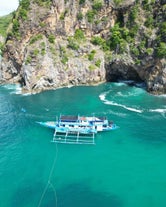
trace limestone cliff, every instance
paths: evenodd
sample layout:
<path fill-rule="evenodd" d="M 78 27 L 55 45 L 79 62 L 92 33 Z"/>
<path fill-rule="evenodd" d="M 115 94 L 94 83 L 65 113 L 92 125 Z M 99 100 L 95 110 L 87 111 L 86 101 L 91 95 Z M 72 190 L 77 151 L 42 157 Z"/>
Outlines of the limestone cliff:
<path fill-rule="evenodd" d="M 12 82 L 20 82 L 25 90 L 33 92 L 69 85 L 92 84 L 98 83 L 104 81 L 116 81 L 120 79 L 142 81 L 146 83 L 148 91 L 155 93 L 166 93 L 166 64 L 165 59 L 166 49 L 165 36 L 166 30 L 165 17 L 165 0 L 155 1 L 115 0 L 50 0 L 22 0 L 18 9 L 14 15 L 12 25 L 7 36 L 0 72 L 0 79 L 1 83 Z"/>

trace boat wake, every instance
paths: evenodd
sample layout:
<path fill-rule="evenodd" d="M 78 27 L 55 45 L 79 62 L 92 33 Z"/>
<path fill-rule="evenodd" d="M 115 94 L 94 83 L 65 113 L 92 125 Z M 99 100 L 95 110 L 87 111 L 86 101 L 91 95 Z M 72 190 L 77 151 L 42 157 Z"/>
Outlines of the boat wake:
<path fill-rule="evenodd" d="M 153 112 L 166 113 L 166 109 L 151 109 L 148 111 Z"/>
<path fill-rule="evenodd" d="M 116 102 L 106 100 L 103 102 L 107 105 L 112 105 L 121 107 L 130 111 L 137 112 L 138 113 L 142 113 L 143 111 L 144 110 L 133 108 L 134 107 L 129 107 L 125 105 L 116 103 Z"/>
<path fill-rule="evenodd" d="M 125 102 L 125 99 L 127 103 L 133 99 L 130 99 L 134 96 L 139 96 L 144 91 L 140 88 L 135 88 L 134 91 L 125 91 L 125 93 L 122 92 L 124 91 L 119 91 L 115 93 L 117 94 L 111 94 L 111 96 L 110 97 L 110 92 L 114 93 L 113 92 L 113 90 L 106 91 L 100 94 L 99 97 L 99 98 L 104 104 L 114 106 L 120 107 L 126 109 L 126 110 L 138 113 L 157 113 L 161 115 L 165 118 L 166 118 L 166 107 L 160 108 L 148 109 L 150 108 L 142 107 L 140 109 L 140 106 L 131 106 L 124 104 L 119 103 L 115 101 L 115 99 L 117 100 L 121 99 L 121 101 Z M 125 116 L 122 112 L 121 116 Z M 111 113 L 114 113 L 114 111 L 111 111 Z M 119 115 L 119 114 L 120 113 L 116 114 Z M 108 100 L 111 99 L 113 100 Z"/>
<path fill-rule="evenodd" d="M 103 93 L 99 95 L 99 97 L 101 101 L 105 101 L 106 99 L 106 95 L 110 92 L 103 92 Z"/>
<path fill-rule="evenodd" d="M 158 108 L 160 109 L 150 109 L 149 112 L 156 113 L 160 113 L 165 119 L 166 117 L 166 109 L 162 109 Z"/>
<path fill-rule="evenodd" d="M 130 111 L 137 112 L 137 113 L 141 113 L 144 111 L 141 109 L 139 109 L 131 107 L 121 104 L 117 103 L 113 101 L 110 101 L 106 99 L 106 95 L 110 92 L 105 92 L 101 94 L 100 93 L 99 97 L 102 102 L 103 100 L 103 103 L 107 105 L 111 105 L 121 107 Z"/>

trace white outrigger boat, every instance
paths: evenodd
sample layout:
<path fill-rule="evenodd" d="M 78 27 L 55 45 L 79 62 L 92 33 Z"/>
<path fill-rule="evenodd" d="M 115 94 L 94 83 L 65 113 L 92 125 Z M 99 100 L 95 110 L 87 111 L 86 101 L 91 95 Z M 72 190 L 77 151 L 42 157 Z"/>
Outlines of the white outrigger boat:
<path fill-rule="evenodd" d="M 108 121 L 106 117 L 101 117 L 91 116 L 93 117 L 81 116 L 61 115 L 57 121 L 56 121 L 36 122 L 43 126 L 54 129 L 55 130 L 53 138 L 53 142 L 61 143 L 76 144 L 94 144 L 94 136 L 97 132 L 113 130 L 117 128 L 116 124 L 110 121 Z"/>

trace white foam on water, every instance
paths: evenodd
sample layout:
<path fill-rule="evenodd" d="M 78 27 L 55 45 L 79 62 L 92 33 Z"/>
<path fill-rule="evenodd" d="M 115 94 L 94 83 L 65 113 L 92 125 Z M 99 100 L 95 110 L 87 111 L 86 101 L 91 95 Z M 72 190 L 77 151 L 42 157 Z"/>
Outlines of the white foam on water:
<path fill-rule="evenodd" d="M 166 113 L 166 109 L 151 109 L 148 111 L 152 112 L 165 113 Z"/>
<path fill-rule="evenodd" d="M 74 86 L 72 85 L 68 85 L 67 88 L 72 88 Z"/>
<path fill-rule="evenodd" d="M 11 91 L 10 94 L 18 94 L 24 96 L 34 95 L 37 93 L 32 93 L 28 92 L 26 93 L 22 93 L 22 88 L 20 84 L 6 84 L 1 86 L 6 89 Z"/>
<path fill-rule="evenodd" d="M 101 101 L 105 101 L 106 96 L 108 93 L 109 92 L 104 92 L 100 94 L 99 97 Z"/>
<path fill-rule="evenodd" d="M 2 86 L 4 88 L 8 90 L 11 90 L 10 94 L 22 94 L 22 89 L 20 84 L 6 84 Z"/>
<path fill-rule="evenodd" d="M 133 108 L 134 107 L 129 107 L 125 105 L 116 103 L 117 102 L 112 101 L 108 101 L 106 98 L 106 96 L 108 92 L 105 92 L 101 94 L 100 93 L 99 97 L 101 101 L 103 101 L 104 104 L 108 105 L 112 105 L 121 107 L 127 109 L 127 110 L 139 113 L 142 113 L 143 111 L 144 110 Z"/>
<path fill-rule="evenodd" d="M 161 94 L 163 95 L 154 95 L 160 98 L 161 97 L 162 98 L 166 98 L 166 94 Z"/>
<path fill-rule="evenodd" d="M 149 112 L 156 113 L 160 113 L 166 120 L 166 109 L 163 109 L 160 108 L 156 109 L 150 109 Z"/>
<path fill-rule="evenodd" d="M 138 113 L 142 113 L 144 111 L 142 110 L 130 107 L 122 106 L 123 107 L 131 111 L 138 112 Z"/>
<path fill-rule="evenodd" d="M 140 94 L 141 93 L 136 92 L 132 91 L 134 92 L 128 92 L 124 94 L 120 91 L 121 92 L 117 92 L 116 96 L 121 97 L 125 97 L 125 98 L 133 96 L 136 96 Z"/>
<path fill-rule="evenodd" d="M 29 93 L 24 93 L 21 95 L 26 96 L 34 95 L 35 94 Z"/>
<path fill-rule="evenodd" d="M 20 84 L 4 84 L 6 85 L 2 85 L 2 87 L 7 89 L 10 90 L 15 90 L 20 87 Z"/>
<path fill-rule="evenodd" d="M 131 93 L 130 92 L 126 94 L 124 94 L 120 91 L 118 92 L 117 92 L 116 96 L 121 97 L 127 97 L 131 96 Z"/>
<path fill-rule="evenodd" d="M 16 88 L 15 91 L 14 91 L 9 94 L 22 94 L 22 88 L 20 87 L 21 88 Z"/>
<path fill-rule="evenodd" d="M 108 105 L 112 105 L 121 107 L 130 111 L 137 112 L 137 113 L 141 113 L 144 111 L 142 110 L 131 107 L 129 107 L 125 105 L 116 103 L 116 102 L 105 100 L 104 103 Z"/>
<path fill-rule="evenodd" d="M 111 84 L 114 84 L 112 85 L 119 86 L 123 86 L 128 85 L 124 82 L 115 82 Z"/>

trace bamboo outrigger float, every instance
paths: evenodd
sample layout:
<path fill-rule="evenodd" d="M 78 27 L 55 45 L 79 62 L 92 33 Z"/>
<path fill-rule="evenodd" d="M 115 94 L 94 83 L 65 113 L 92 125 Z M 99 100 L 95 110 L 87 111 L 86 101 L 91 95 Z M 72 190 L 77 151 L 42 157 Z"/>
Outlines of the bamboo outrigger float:
<path fill-rule="evenodd" d="M 108 131 L 116 129 L 118 127 L 112 122 L 108 121 L 106 117 L 98 117 L 94 116 L 90 117 L 82 116 L 77 116 L 61 115 L 57 121 L 49 122 L 51 121 L 45 122 L 37 122 L 41 125 L 55 130 L 54 133 L 53 139 L 52 141 L 57 143 L 74 144 L 95 144 L 95 140 L 94 140 L 96 132 L 107 131 Z"/>
<path fill-rule="evenodd" d="M 94 137 L 95 139 L 95 133 L 93 132 L 86 133 L 77 131 L 69 130 L 64 133 L 63 133 L 60 131 L 56 129 L 55 130 L 52 142 L 62 143 L 69 144 L 95 144 Z"/>

